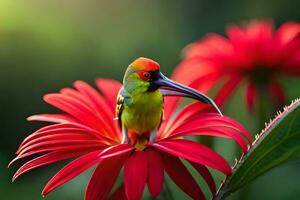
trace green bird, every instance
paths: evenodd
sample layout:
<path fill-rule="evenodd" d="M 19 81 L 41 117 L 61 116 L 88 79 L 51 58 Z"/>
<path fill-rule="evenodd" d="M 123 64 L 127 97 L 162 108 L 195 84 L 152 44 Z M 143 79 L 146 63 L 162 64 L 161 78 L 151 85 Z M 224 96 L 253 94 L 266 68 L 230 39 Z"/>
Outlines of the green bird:
<path fill-rule="evenodd" d="M 123 138 L 123 142 L 130 143 L 128 131 L 134 132 L 138 137 L 146 133 L 150 133 L 149 142 L 154 141 L 156 137 L 156 133 L 162 121 L 163 115 L 163 106 L 164 102 L 163 100 L 164 96 L 180 96 L 192 98 L 215 107 L 218 112 L 222 115 L 219 109 L 214 102 L 214 101 L 205 95 L 191 88 L 170 80 L 160 72 L 160 65 L 156 62 L 150 59 L 141 57 L 137 59 L 128 66 L 123 79 L 123 86 L 120 90 L 117 100 L 116 112 L 116 116 L 122 129 Z"/>

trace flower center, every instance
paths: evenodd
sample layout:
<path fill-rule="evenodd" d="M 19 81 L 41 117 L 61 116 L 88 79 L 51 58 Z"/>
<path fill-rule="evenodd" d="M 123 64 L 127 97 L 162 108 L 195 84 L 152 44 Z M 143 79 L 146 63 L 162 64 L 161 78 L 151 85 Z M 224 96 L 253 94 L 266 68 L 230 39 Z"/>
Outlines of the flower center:
<path fill-rule="evenodd" d="M 148 142 L 148 138 L 147 138 L 143 135 L 139 136 L 136 138 L 136 140 L 135 147 L 137 151 L 143 151 L 147 146 Z"/>
<path fill-rule="evenodd" d="M 266 85 L 270 80 L 271 79 L 275 76 L 275 71 L 272 69 L 264 67 L 256 67 L 249 72 L 249 76 L 250 80 L 257 84 L 257 85 L 262 86 Z"/>

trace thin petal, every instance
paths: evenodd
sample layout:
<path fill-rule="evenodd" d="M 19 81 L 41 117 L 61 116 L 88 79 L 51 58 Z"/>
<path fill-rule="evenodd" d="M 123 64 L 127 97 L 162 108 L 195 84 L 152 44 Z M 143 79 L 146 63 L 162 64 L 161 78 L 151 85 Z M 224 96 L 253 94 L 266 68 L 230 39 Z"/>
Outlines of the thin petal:
<path fill-rule="evenodd" d="M 61 133 L 65 131 L 67 132 L 70 131 L 80 132 L 93 136 L 101 141 L 105 141 L 109 143 L 109 144 L 113 144 L 117 142 L 107 137 L 101 132 L 95 130 L 89 127 L 82 124 L 72 122 L 72 123 L 55 124 L 51 125 L 45 126 L 39 129 L 33 133 L 23 140 L 22 145 L 30 140 L 34 140 L 33 139 L 42 135 L 52 134 Z"/>
<path fill-rule="evenodd" d="M 122 84 L 115 80 L 99 78 L 97 79 L 96 80 L 96 84 L 98 88 L 99 88 L 106 98 L 108 104 L 109 104 L 113 111 L 113 113 L 116 105 L 116 101 L 118 93 L 122 86 Z"/>
<path fill-rule="evenodd" d="M 14 181 L 17 178 L 21 175 L 29 171 L 39 167 L 53 163 L 71 158 L 73 157 L 82 155 L 86 153 L 87 151 L 88 150 L 84 151 L 85 150 L 78 151 L 74 150 L 76 151 L 61 151 L 51 152 L 44 155 L 38 157 L 25 163 L 26 164 L 22 165 L 14 175 L 12 180 Z"/>
<path fill-rule="evenodd" d="M 160 127 L 158 134 L 158 138 L 163 138 L 168 136 L 168 134 L 167 134 L 174 126 L 173 122 L 177 123 L 179 117 L 178 116 L 176 120 L 171 120 L 172 116 L 175 112 L 182 98 L 183 97 L 165 97 L 164 101 L 164 120 Z M 209 74 L 202 77 L 200 77 L 194 81 L 190 81 L 189 86 L 202 92 L 205 93 L 210 89 L 212 88 L 216 81 L 218 76 L 215 74 Z M 204 105 L 207 107 L 209 107 L 208 105 L 201 103 L 199 104 Z M 179 81 L 182 82 L 182 81 L 183 80 Z"/>
<path fill-rule="evenodd" d="M 205 113 L 207 109 L 209 106 L 205 104 L 199 102 L 195 102 L 184 107 L 176 116 L 174 120 L 170 122 L 168 128 L 166 128 L 162 131 L 169 133 L 164 135 L 167 137 L 169 135 L 171 135 L 176 129 L 184 124 L 192 118 L 195 114 L 204 113 Z"/>
<path fill-rule="evenodd" d="M 220 130 L 222 133 L 222 129 L 219 129 L 223 127 L 225 132 L 229 130 L 227 129 L 230 129 L 238 133 L 246 139 L 249 143 L 250 145 L 252 142 L 251 137 L 247 130 L 239 123 L 236 121 L 226 116 L 221 116 L 215 113 L 199 113 L 188 120 L 187 120 L 179 126 L 172 130 L 172 133 L 170 133 L 170 136 L 176 136 L 184 134 L 184 132 L 188 132 L 198 130 L 204 130 L 207 128 L 214 128 L 214 127 Z"/>
<path fill-rule="evenodd" d="M 147 179 L 148 171 L 148 167 L 147 157 L 145 153 L 145 152 L 140 151 L 136 151 L 127 161 L 125 164 L 124 169 L 124 182 L 126 195 L 129 200 L 140 200 L 142 196 Z"/>
<path fill-rule="evenodd" d="M 20 154 L 12 160 L 9 164 L 9 166 L 19 160 L 36 154 L 45 152 L 58 151 L 73 151 L 71 150 L 78 151 L 86 151 L 88 152 L 98 150 L 104 148 L 101 146 L 98 145 L 100 144 L 93 144 L 89 143 L 89 144 L 72 145 L 64 146 L 60 146 L 48 148 L 41 149 L 29 151 L 25 153 Z"/>
<path fill-rule="evenodd" d="M 114 112 L 112 112 L 112 109 L 115 109 L 109 107 L 110 105 L 106 102 L 104 97 L 99 94 L 101 93 L 98 92 L 92 87 L 88 84 L 82 81 L 76 81 L 74 84 L 75 87 L 92 102 L 97 109 L 97 110 L 102 112 L 106 119 L 111 119 L 112 116 L 113 118 Z"/>
<path fill-rule="evenodd" d="M 27 118 L 28 121 L 41 121 L 45 122 L 60 123 L 74 122 L 78 123 L 78 120 L 77 120 L 69 115 L 65 114 L 39 114 L 37 115 L 33 115 Z"/>
<path fill-rule="evenodd" d="M 30 152 L 35 151 L 35 153 L 40 153 L 50 151 L 67 150 L 72 148 L 70 147 L 72 147 L 76 148 L 77 146 L 80 147 L 85 145 L 86 146 L 90 145 L 91 146 L 98 146 L 99 148 L 104 145 L 98 142 L 100 141 L 96 140 L 60 140 L 62 141 L 53 139 L 55 140 L 51 141 L 47 141 L 39 143 L 34 144 L 29 146 L 24 147 L 19 153 L 19 155 L 21 155 Z"/>
<path fill-rule="evenodd" d="M 293 40 L 297 37 L 299 37 L 300 33 L 300 24 L 295 22 L 286 22 L 288 23 L 284 23 L 278 30 L 275 35 L 276 40 L 278 41 L 280 45 L 285 45 L 292 41 Z"/>
<path fill-rule="evenodd" d="M 248 108 L 251 112 L 253 110 L 255 101 L 257 94 L 257 90 L 255 84 L 251 83 L 249 83 L 246 89 L 246 102 L 248 106 Z"/>
<path fill-rule="evenodd" d="M 109 199 L 110 200 L 127 200 L 127 197 L 126 196 L 124 184 L 120 185 L 122 186 L 119 186 L 117 190 L 113 193 Z"/>
<path fill-rule="evenodd" d="M 220 137 L 228 139 L 232 139 L 236 141 L 237 143 L 245 154 L 248 150 L 248 148 L 247 144 L 241 135 L 234 131 L 230 129 L 224 129 L 223 127 L 217 128 L 219 127 L 210 127 L 212 128 L 198 129 L 200 130 L 182 132 L 180 135 L 189 136 L 199 136 L 204 135 L 209 136 Z"/>
<path fill-rule="evenodd" d="M 187 140 L 177 139 L 175 140 L 170 140 L 160 141 L 155 143 L 151 143 L 150 145 L 158 149 L 173 155 L 204 165 L 206 165 L 224 173 L 224 174 L 229 175 L 233 172 L 230 166 L 224 158 L 214 151 L 208 147 L 199 143 Z"/>
<path fill-rule="evenodd" d="M 64 88 L 60 90 L 60 94 L 62 94 L 62 95 L 70 97 L 71 99 L 75 99 L 77 100 L 85 106 L 90 109 L 94 111 L 95 111 L 96 107 L 93 104 L 91 100 L 90 102 L 90 99 L 85 97 L 83 94 L 75 89 L 71 88 Z"/>
<path fill-rule="evenodd" d="M 68 96 L 61 94 L 49 94 L 44 96 L 44 100 L 48 103 L 56 107 L 69 114 L 86 125 L 100 131 L 104 131 L 105 129 L 103 123 L 104 123 L 91 108 L 86 106 L 83 102 L 69 96 Z"/>
<path fill-rule="evenodd" d="M 90 142 L 99 141 L 87 134 L 77 133 L 74 131 L 75 132 L 71 132 L 59 133 L 55 134 L 41 135 L 38 137 L 34 139 L 30 140 L 26 143 L 22 144 L 22 146 L 18 149 L 17 153 L 19 153 L 26 148 L 28 148 L 31 146 L 36 145 L 41 146 L 41 144 L 47 145 L 51 143 L 55 143 L 56 144 L 67 141 L 92 141 Z"/>
<path fill-rule="evenodd" d="M 128 153 L 132 150 L 132 146 L 127 144 L 122 144 L 120 145 L 112 146 L 105 149 L 92 152 L 80 157 L 77 159 L 71 162 L 64 167 L 55 175 L 53 177 L 47 184 L 44 189 L 42 193 L 44 196 L 56 188 L 72 179 L 89 168 L 105 159 L 111 158 L 115 156 L 118 156 L 123 154 Z"/>
<path fill-rule="evenodd" d="M 163 163 L 164 161 L 164 166 L 166 171 L 170 177 L 178 187 L 182 189 L 186 194 L 188 194 L 191 198 L 200 200 L 200 199 L 204 200 L 206 199 L 203 193 L 196 182 L 193 177 L 180 160 L 180 159 L 174 156 L 170 155 L 166 153 L 162 153 Z"/>
<path fill-rule="evenodd" d="M 107 103 L 107 102 L 103 96 L 88 84 L 82 81 L 75 81 L 74 85 L 85 97 L 89 99 L 96 109 L 96 110 L 100 115 L 102 119 L 102 120 L 107 123 L 104 123 L 105 127 L 112 132 L 110 133 L 115 135 L 116 139 L 121 138 L 121 133 L 116 125 L 113 120 L 114 116 L 115 104 L 112 108 L 111 105 Z"/>
<path fill-rule="evenodd" d="M 125 154 L 132 151 L 134 148 L 133 149 L 132 145 L 126 144 L 120 144 L 116 145 L 108 147 L 102 151 L 99 155 L 100 156 L 104 159 L 112 157 L 122 155 L 120 154 Z"/>
<path fill-rule="evenodd" d="M 205 121 L 203 120 L 196 120 L 191 122 L 190 122 L 173 132 L 169 137 L 170 138 L 177 138 L 181 136 L 190 136 L 203 135 L 220 137 L 232 139 L 236 141 L 241 147 L 244 152 L 247 152 L 248 149 L 246 139 L 241 131 L 235 127 L 234 127 L 229 124 L 221 123 L 216 120 Z"/>
<path fill-rule="evenodd" d="M 100 162 L 98 166 L 94 172 L 86 190 L 85 200 L 105 200 L 109 194 L 116 180 L 125 161 L 128 157 L 130 152 L 127 152 L 116 156 L 104 159 Z"/>
<path fill-rule="evenodd" d="M 164 181 L 164 167 L 162 159 L 160 154 L 157 152 L 151 149 L 149 149 L 144 152 L 147 154 L 148 166 L 148 187 L 151 194 L 154 197 L 158 196 L 162 190 Z"/>
<path fill-rule="evenodd" d="M 214 180 L 209 170 L 203 165 L 201 165 L 197 163 L 189 161 L 190 163 L 198 172 L 203 178 L 206 182 L 210 189 L 212 194 L 214 195 L 216 192 L 216 185 Z"/>
<path fill-rule="evenodd" d="M 284 92 L 284 91 L 281 86 L 277 81 L 273 80 L 270 84 L 269 86 L 271 93 L 271 94 L 273 97 L 273 99 L 275 99 L 279 105 L 284 105 L 286 98 Z"/>
<path fill-rule="evenodd" d="M 224 105 L 226 101 L 232 94 L 235 90 L 235 89 L 238 85 L 242 79 L 242 77 L 238 76 L 233 76 L 224 84 L 217 94 L 215 98 L 215 103 L 220 107 Z"/>
<path fill-rule="evenodd" d="M 99 151 L 97 151 L 91 152 L 71 162 L 59 171 L 47 184 L 44 188 L 42 192 L 43 197 L 44 196 L 61 185 L 69 181 L 97 163 L 100 162 L 100 157 L 98 156 L 101 151 L 100 149 Z"/>

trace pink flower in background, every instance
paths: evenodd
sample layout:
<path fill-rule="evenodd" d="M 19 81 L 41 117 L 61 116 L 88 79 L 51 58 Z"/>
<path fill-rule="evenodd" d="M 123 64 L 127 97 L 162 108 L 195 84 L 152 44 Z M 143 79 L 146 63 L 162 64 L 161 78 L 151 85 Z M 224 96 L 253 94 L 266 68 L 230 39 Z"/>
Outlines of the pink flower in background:
<path fill-rule="evenodd" d="M 285 100 L 285 95 L 283 90 L 278 81 L 278 77 L 285 76 L 300 76 L 300 24 L 295 22 L 286 22 L 275 31 L 273 25 L 270 21 L 253 21 L 243 26 L 232 25 L 227 28 L 227 38 L 217 34 L 210 34 L 204 38 L 188 46 L 184 52 L 184 58 L 174 73 L 173 79 L 178 80 L 184 80 L 185 84 L 191 85 L 196 88 L 201 83 L 209 81 L 211 86 L 219 81 L 222 85 L 217 94 L 215 100 L 218 105 L 222 105 L 235 90 L 239 86 L 242 81 L 246 82 L 245 100 L 250 110 L 253 108 L 256 98 L 264 92 L 270 96 L 271 100 L 279 104 L 283 104 Z"/>
<path fill-rule="evenodd" d="M 130 144 L 121 144 L 122 134 L 117 122 L 113 120 L 115 113 L 116 100 L 121 84 L 117 81 L 105 79 L 97 79 L 96 83 L 101 93 L 83 81 L 75 81 L 74 88 L 64 88 L 58 93 L 44 95 L 44 101 L 64 112 L 60 114 L 42 114 L 29 117 L 28 121 L 41 121 L 53 123 L 39 129 L 27 137 L 21 144 L 17 152 L 17 156 L 11 163 L 24 158 L 35 156 L 18 169 L 13 178 L 13 181 L 22 174 L 39 167 L 71 158 L 75 158 L 52 177 L 41 194 L 46 195 L 53 190 L 74 178 L 91 167 L 96 166 L 86 190 L 85 200 L 99 200 L 108 198 L 122 168 L 124 167 L 123 184 L 112 194 L 111 199 L 122 199 L 136 200 L 141 199 L 146 184 L 152 196 L 160 195 L 164 181 L 164 173 L 166 172 L 174 182 L 187 194 L 194 199 L 205 199 L 204 194 L 195 180 L 180 159 L 185 159 L 194 167 L 207 183 L 213 195 L 216 191 L 216 186 L 208 167 L 215 169 L 227 175 L 231 175 L 232 169 L 223 157 L 205 145 L 189 140 L 184 139 L 183 136 L 206 135 L 234 139 L 246 153 L 248 149 L 247 144 L 251 144 L 251 139 L 248 133 L 240 124 L 226 116 L 222 117 L 218 114 L 211 111 L 209 107 L 200 103 L 193 103 L 185 107 L 174 117 L 174 104 L 167 104 L 170 100 L 174 101 L 178 97 L 170 97 L 166 99 L 165 108 L 165 119 L 160 127 L 156 141 L 150 143 L 147 137 L 133 137 Z"/>

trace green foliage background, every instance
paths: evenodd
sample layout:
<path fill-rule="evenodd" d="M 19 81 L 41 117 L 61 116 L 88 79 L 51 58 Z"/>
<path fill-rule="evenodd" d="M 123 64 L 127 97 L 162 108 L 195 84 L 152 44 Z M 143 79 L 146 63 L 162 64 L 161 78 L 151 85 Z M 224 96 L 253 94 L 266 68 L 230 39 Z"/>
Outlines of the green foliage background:
<path fill-rule="evenodd" d="M 224 1 L 210 0 L 166 1 L 152 0 L 125 0 L 121 1 L 111 0 L 89 0 L 85 1 L 75 0 L 0 0 L 0 135 L 0 198 L 6 200 L 29 200 L 42 199 L 40 193 L 45 183 L 64 163 L 54 165 L 28 173 L 12 184 L 10 179 L 17 166 L 7 169 L 6 165 L 14 157 L 14 153 L 22 139 L 41 125 L 37 123 L 29 123 L 24 119 L 31 114 L 56 111 L 43 103 L 41 98 L 44 94 L 57 91 L 64 87 L 70 87 L 73 81 L 80 79 L 93 84 L 93 80 L 97 77 L 103 77 L 121 80 L 127 65 L 135 58 L 141 56 L 149 57 L 159 61 L 165 74 L 169 74 L 180 61 L 180 52 L 185 45 L 202 37 L 209 32 L 215 32 L 223 34 L 225 26 L 231 23 L 238 23 L 251 19 L 268 18 L 273 19 L 277 26 L 286 21 L 300 21 L 300 15 L 299 10 L 300 4 L 299 0 L 256 0 L 252 1 L 240 0 Z M 300 177 L 300 161 L 295 161 L 287 165 L 282 166 L 261 177 L 243 190 L 228 199 L 236 199 L 244 195 L 245 199 L 270 199 L 275 200 L 284 199 L 288 200 L 298 199 L 300 195 L 299 181 Z M 84 190 L 90 175 L 90 170 L 49 195 L 46 199 L 51 200 L 76 200 L 83 199 Z M 258 128 L 254 121 L 246 111 L 242 96 L 242 89 L 234 95 L 231 102 L 225 109 L 225 113 L 233 117 L 244 124 L 253 133 L 258 133 Z M 233 142 L 217 140 L 213 146 L 233 163 L 235 147 Z M 290 100 L 300 96 L 300 81 L 295 79 L 284 79 L 282 80 Z M 187 198 L 172 184 L 171 186 L 175 199 L 182 199 Z M 219 174 L 215 174 L 218 181 L 223 177 Z"/>

